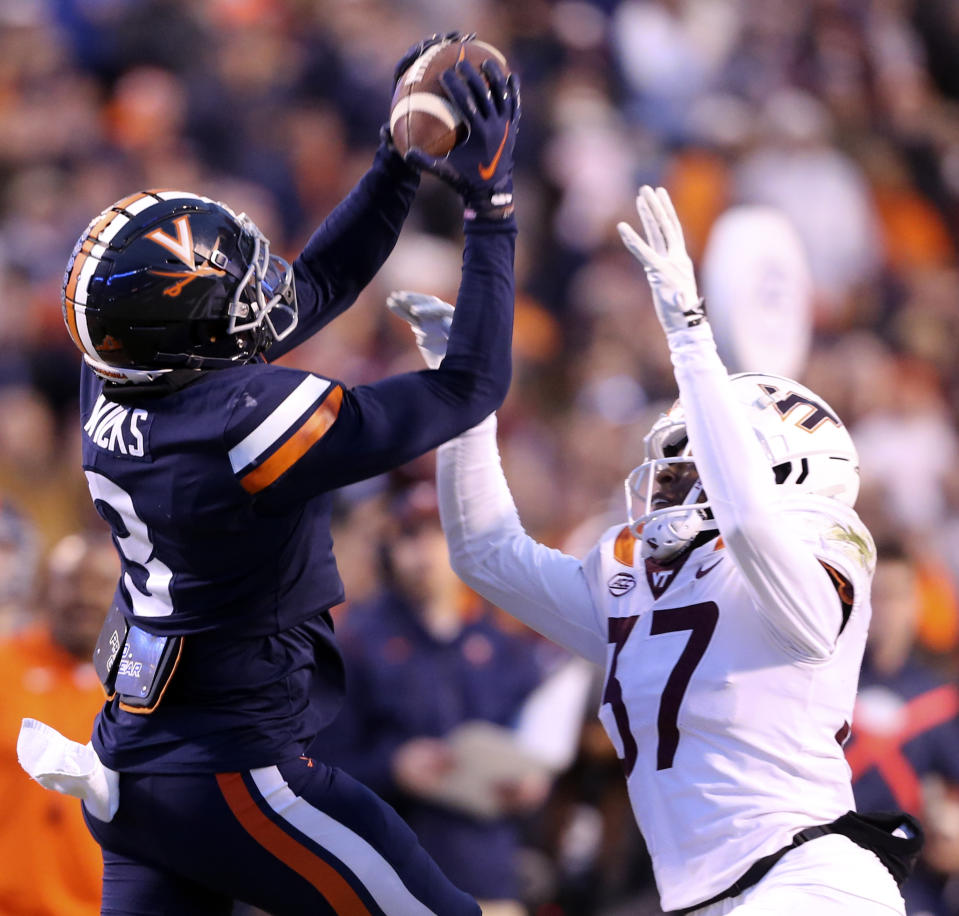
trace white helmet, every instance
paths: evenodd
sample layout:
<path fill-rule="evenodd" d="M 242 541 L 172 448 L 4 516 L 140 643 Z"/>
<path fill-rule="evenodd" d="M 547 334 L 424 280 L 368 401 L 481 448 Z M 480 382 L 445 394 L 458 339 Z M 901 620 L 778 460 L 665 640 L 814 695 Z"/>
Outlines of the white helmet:
<path fill-rule="evenodd" d="M 833 498 L 852 508 L 859 491 L 858 454 L 847 430 L 830 406 L 806 387 L 788 378 L 750 371 L 729 376 L 734 399 L 742 405 L 775 476 L 775 482 L 802 492 Z M 683 409 L 678 401 L 656 421 L 644 440 L 644 461 L 625 480 L 630 529 L 642 543 L 641 555 L 662 562 L 672 559 L 689 546 L 700 532 L 717 529 L 698 475 L 689 473 L 694 465 L 689 446 Z M 654 505 L 654 494 L 662 490 L 661 482 L 666 474 L 689 481 L 688 489 L 667 505 Z M 642 514 L 634 518 L 634 502 L 643 507 Z"/>

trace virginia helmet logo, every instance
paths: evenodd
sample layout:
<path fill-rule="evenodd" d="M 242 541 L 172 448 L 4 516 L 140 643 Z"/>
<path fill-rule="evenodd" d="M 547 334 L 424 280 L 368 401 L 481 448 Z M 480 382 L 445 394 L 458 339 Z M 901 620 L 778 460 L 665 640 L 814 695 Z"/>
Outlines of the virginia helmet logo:
<path fill-rule="evenodd" d="M 192 271 L 196 269 L 193 238 L 188 216 L 184 215 L 174 220 L 174 224 L 177 234 L 175 238 L 167 233 L 161 228 L 154 229 L 144 236 L 165 248 L 181 261 Z"/>
<path fill-rule="evenodd" d="M 172 278 L 178 281 L 167 286 L 162 293 L 166 296 L 178 297 L 186 286 L 195 279 L 206 276 L 223 276 L 226 272 L 210 263 L 196 265 L 193 236 L 188 216 L 184 215 L 174 220 L 174 226 L 176 230 L 176 238 L 159 227 L 144 235 L 170 252 L 187 266 L 187 271 L 172 271 L 150 270 L 153 275 Z M 211 255 L 211 260 L 218 249 L 219 239 Z"/>

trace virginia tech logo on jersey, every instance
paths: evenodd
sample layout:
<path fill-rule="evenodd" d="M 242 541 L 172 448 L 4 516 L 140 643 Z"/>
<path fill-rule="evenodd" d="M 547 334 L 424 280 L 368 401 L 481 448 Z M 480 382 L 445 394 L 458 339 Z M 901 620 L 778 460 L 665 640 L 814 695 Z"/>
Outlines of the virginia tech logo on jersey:
<path fill-rule="evenodd" d="M 620 597 L 631 591 L 636 586 L 636 581 L 633 575 L 629 573 L 616 573 L 608 580 L 608 587 L 611 594 L 616 597 Z"/>
<path fill-rule="evenodd" d="M 675 574 L 675 570 L 657 570 L 650 573 L 650 575 L 654 588 L 661 589 L 665 589 L 668 585 Z"/>
<path fill-rule="evenodd" d="M 654 598 L 658 599 L 671 585 L 680 569 L 685 565 L 688 554 L 681 557 L 677 565 L 670 568 L 664 568 L 650 558 L 646 559 L 645 569 L 647 582 Z"/>
<path fill-rule="evenodd" d="M 217 261 L 219 240 L 210 255 L 210 263 L 202 263 L 197 267 L 192 232 L 188 215 L 183 215 L 172 221 L 176 231 L 175 237 L 158 227 L 144 236 L 166 249 L 187 266 L 187 271 L 172 271 L 150 270 L 153 275 L 173 278 L 178 281 L 164 288 L 163 296 L 177 297 L 188 284 L 199 277 L 210 276 L 223 276 L 226 271 L 214 265 Z M 220 256 L 224 263 L 226 259 Z"/>

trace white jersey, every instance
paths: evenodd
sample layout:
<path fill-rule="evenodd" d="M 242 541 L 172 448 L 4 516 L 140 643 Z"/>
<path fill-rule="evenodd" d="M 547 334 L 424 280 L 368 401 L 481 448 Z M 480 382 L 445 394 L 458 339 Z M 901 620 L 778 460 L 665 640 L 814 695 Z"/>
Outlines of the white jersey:
<path fill-rule="evenodd" d="M 631 803 L 651 855 L 664 910 L 677 909 L 708 898 L 730 886 L 755 860 L 786 845 L 804 826 L 829 822 L 854 807 L 849 770 L 840 745 L 849 732 L 868 620 L 868 571 L 855 560 L 844 532 L 863 530 L 852 512 L 835 503 L 808 511 L 783 511 L 782 523 L 793 525 L 817 556 L 852 581 L 857 598 L 834 653 L 828 659 L 800 661 L 760 611 L 728 549 L 713 541 L 691 552 L 676 572 L 644 563 L 628 528 L 609 530 L 585 562 L 587 579 L 594 601 L 608 619 L 606 683 L 599 715 L 624 764 Z M 836 633 L 843 623 L 837 611 Z"/>
<path fill-rule="evenodd" d="M 492 418 L 438 450 L 440 510 L 454 568 L 479 593 L 551 639 L 605 667 L 606 680 L 600 716 L 624 764 L 632 806 L 650 852 L 664 910 L 693 906 L 728 888 L 757 859 L 785 845 L 802 828 L 831 821 L 855 806 L 841 743 L 848 733 L 870 612 L 868 595 L 875 557 L 872 539 L 854 512 L 834 500 L 777 488 L 755 436 L 728 396 L 725 373 L 707 327 L 700 326 L 671 341 L 690 444 L 721 535 L 690 552 L 683 561 L 663 568 L 639 559 L 639 545 L 626 527 L 609 529 L 584 562 L 535 542 L 522 528 L 500 466 Z"/>

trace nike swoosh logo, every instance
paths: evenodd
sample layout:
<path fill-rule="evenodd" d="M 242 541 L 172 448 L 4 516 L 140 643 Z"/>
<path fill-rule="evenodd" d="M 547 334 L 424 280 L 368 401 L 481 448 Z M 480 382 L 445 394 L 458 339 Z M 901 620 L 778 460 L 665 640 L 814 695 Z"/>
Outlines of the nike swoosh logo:
<path fill-rule="evenodd" d="M 481 164 L 478 165 L 478 171 L 480 176 L 484 181 L 490 179 L 495 172 L 504 149 L 508 135 L 509 125 L 507 122 L 502 139 L 496 152 L 489 165 L 485 166 Z"/>
<path fill-rule="evenodd" d="M 723 558 L 719 558 L 715 563 L 708 567 L 701 567 L 695 574 L 696 579 L 702 578 L 713 570 L 718 566 L 722 559 Z"/>

